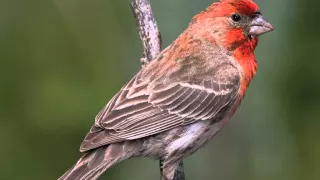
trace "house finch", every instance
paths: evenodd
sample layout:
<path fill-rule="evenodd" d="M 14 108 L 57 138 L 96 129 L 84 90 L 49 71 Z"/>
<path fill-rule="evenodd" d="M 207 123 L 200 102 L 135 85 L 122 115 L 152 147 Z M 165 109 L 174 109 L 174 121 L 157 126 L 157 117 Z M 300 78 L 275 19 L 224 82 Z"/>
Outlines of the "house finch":
<path fill-rule="evenodd" d="M 254 50 L 258 42 L 258 36 L 274 29 L 262 15 L 257 5 L 251 0 L 222 0 L 213 4 L 206 10 L 195 16 L 187 29 L 168 47 L 155 59 L 138 72 L 131 81 L 118 92 L 97 116 L 94 124 L 82 144 L 79 151 L 86 152 L 76 165 L 63 175 L 59 180 L 79 180 L 96 179 L 106 170 L 115 164 L 131 157 L 141 156 L 154 157 L 162 160 L 162 180 L 172 180 L 176 170 L 183 158 L 193 153 L 208 142 L 223 126 L 234 113 L 244 96 L 247 88 L 256 71 L 257 66 L 254 54 Z"/>

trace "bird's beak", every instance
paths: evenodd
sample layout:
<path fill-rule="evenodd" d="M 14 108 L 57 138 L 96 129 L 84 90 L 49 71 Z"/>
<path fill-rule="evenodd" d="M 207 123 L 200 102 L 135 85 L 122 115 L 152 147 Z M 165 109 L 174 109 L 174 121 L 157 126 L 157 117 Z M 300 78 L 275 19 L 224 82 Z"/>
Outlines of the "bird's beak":
<path fill-rule="evenodd" d="M 257 15 L 252 21 L 250 25 L 249 26 L 249 35 L 255 36 L 259 36 L 266 33 L 271 31 L 275 29 L 274 28 L 262 15 Z"/>

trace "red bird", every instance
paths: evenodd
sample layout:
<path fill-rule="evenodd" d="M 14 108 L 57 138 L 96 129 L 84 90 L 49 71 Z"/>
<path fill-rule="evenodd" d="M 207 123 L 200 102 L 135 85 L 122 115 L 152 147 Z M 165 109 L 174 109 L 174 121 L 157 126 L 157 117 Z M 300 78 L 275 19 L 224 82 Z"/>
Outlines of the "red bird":
<path fill-rule="evenodd" d="M 82 144 L 79 151 L 86 152 L 76 165 L 63 175 L 59 180 L 87 180 L 97 179 L 102 173 L 115 164 L 131 157 L 141 156 L 152 157 L 162 160 L 162 180 L 173 180 L 175 172 L 183 158 L 193 153 L 206 144 L 223 126 L 234 113 L 244 97 L 247 88 L 256 71 L 257 67 L 254 51 L 258 41 L 258 36 L 273 30 L 272 26 L 262 15 L 257 5 L 251 0 L 222 0 L 213 4 L 206 10 L 195 16 L 187 29 L 168 47 L 154 60 L 149 63 L 135 75 L 131 81 L 120 90 L 97 116 L 94 124 Z"/>

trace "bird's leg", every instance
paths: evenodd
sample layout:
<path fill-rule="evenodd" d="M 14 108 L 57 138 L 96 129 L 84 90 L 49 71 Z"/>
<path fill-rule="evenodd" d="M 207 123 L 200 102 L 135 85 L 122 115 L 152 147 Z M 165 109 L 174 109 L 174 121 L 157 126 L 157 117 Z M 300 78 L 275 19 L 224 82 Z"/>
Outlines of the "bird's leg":
<path fill-rule="evenodd" d="M 184 180 L 185 179 L 184 168 L 183 161 L 180 161 L 179 165 L 176 170 L 175 172 L 174 179 L 175 180 Z"/>
<path fill-rule="evenodd" d="M 164 160 L 161 160 L 161 180 L 179 180 L 184 179 L 184 173 L 182 178 L 180 170 L 184 171 L 183 170 L 183 165 L 182 161 L 180 161 L 168 164 L 165 163 Z M 180 166 L 181 163 L 181 168 Z"/>
<path fill-rule="evenodd" d="M 160 179 L 161 180 L 163 179 L 163 161 L 161 158 L 159 162 L 160 164 L 159 163 L 160 167 L 160 176 L 161 174 Z"/>

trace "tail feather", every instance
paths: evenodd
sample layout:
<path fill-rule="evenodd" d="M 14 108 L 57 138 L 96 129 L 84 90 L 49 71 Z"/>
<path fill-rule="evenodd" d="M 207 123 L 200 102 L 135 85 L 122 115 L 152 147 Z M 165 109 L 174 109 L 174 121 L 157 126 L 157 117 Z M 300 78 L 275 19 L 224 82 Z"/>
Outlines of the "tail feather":
<path fill-rule="evenodd" d="M 96 179 L 109 168 L 122 160 L 130 158 L 133 154 L 133 152 L 131 151 L 127 151 L 127 148 L 124 149 L 124 146 L 121 144 L 110 144 L 112 145 L 105 146 L 89 151 L 81 157 L 79 161 L 61 177 L 57 180 L 94 180 Z"/>

